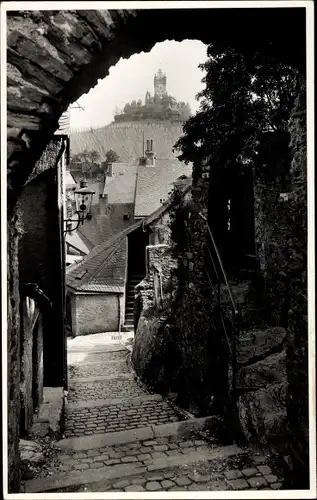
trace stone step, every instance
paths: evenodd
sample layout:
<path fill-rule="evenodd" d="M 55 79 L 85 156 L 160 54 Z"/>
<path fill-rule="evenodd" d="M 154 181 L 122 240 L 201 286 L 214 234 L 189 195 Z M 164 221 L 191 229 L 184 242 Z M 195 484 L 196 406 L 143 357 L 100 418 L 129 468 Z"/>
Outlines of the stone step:
<path fill-rule="evenodd" d="M 194 432 L 209 431 L 218 436 L 219 430 L 219 420 L 217 417 L 209 416 L 210 417 L 195 418 L 182 421 L 168 423 L 164 424 L 154 425 L 129 430 L 85 436 L 67 438 L 56 442 L 55 447 L 65 450 L 74 451 L 92 450 L 103 447 L 135 442 L 176 435 L 180 438 Z"/>
<path fill-rule="evenodd" d="M 49 477 L 30 480 L 25 482 L 25 493 L 49 492 L 77 486 L 85 485 L 87 492 L 87 485 L 91 485 L 95 483 L 101 482 L 105 485 L 115 479 L 142 478 L 149 473 L 170 470 L 180 467 L 199 463 L 207 466 L 209 462 L 219 460 L 225 460 L 233 456 L 237 457 L 245 453 L 242 449 L 235 445 L 220 447 L 202 447 L 197 450 L 185 453 L 181 453 L 177 451 L 170 456 L 166 456 L 163 458 L 153 458 L 140 463 L 137 459 L 131 463 L 114 464 L 111 466 L 102 466 L 96 469 L 89 468 L 81 470 L 75 470 L 71 471 L 66 474 L 55 474 Z"/>

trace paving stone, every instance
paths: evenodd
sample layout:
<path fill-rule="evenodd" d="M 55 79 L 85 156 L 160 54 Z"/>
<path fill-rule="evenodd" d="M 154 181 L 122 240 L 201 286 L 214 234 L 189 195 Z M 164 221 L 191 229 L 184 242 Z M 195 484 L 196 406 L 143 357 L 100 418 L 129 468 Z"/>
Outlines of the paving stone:
<path fill-rule="evenodd" d="M 168 491 L 184 491 L 184 487 L 176 486 L 175 486 L 169 489 L 171 490 Z M 197 486 L 196 484 L 195 486 Z"/>
<path fill-rule="evenodd" d="M 258 471 L 256 468 L 247 468 L 242 470 L 242 474 L 247 477 L 251 477 L 256 475 Z"/>
<path fill-rule="evenodd" d="M 121 458 L 122 463 L 127 463 L 138 462 L 138 459 L 137 458 L 133 456 L 131 457 L 132 456 L 129 456 Z"/>
<path fill-rule="evenodd" d="M 194 446 L 194 442 L 192 441 L 185 441 L 180 443 L 179 442 L 179 446 L 180 448 L 184 448 L 193 447 Z"/>
<path fill-rule="evenodd" d="M 151 460 L 151 455 L 149 454 L 141 454 L 137 456 L 138 460 L 140 461 L 147 460 Z"/>
<path fill-rule="evenodd" d="M 175 482 L 176 482 L 178 486 L 187 486 L 191 484 L 192 483 L 190 479 L 187 477 L 178 477 L 180 478 L 175 478 Z"/>
<path fill-rule="evenodd" d="M 276 490 L 281 489 L 282 487 L 282 485 L 279 481 L 278 483 L 270 484 L 270 488 Z"/>
<path fill-rule="evenodd" d="M 154 460 L 157 459 L 167 458 L 166 457 L 166 453 L 162 452 L 152 452 L 151 455 Z"/>
<path fill-rule="evenodd" d="M 140 485 L 131 485 L 124 488 L 124 491 L 129 492 L 140 492 L 147 491 Z"/>
<path fill-rule="evenodd" d="M 256 488 L 260 487 L 267 486 L 267 483 L 268 484 L 264 478 L 265 477 L 251 477 L 253 478 L 249 478 L 248 481 L 251 487 L 256 487 Z"/>
<path fill-rule="evenodd" d="M 262 474 L 267 475 L 272 474 L 272 472 L 271 468 L 265 465 L 260 465 L 262 466 L 258 466 L 257 468 L 261 473 Z"/>
<path fill-rule="evenodd" d="M 81 460 L 82 462 L 87 463 L 92 463 L 93 462 L 93 458 L 88 458 L 90 457 L 86 458 L 85 458 Z"/>
<path fill-rule="evenodd" d="M 154 445 L 153 447 L 155 451 L 160 452 L 160 451 L 164 451 L 168 450 L 168 446 L 164 444 L 160 444 L 162 445 Z"/>
<path fill-rule="evenodd" d="M 104 466 L 104 463 L 102 462 L 95 462 L 92 464 L 90 464 L 90 468 L 96 469 L 100 468 Z"/>
<path fill-rule="evenodd" d="M 272 474 L 268 474 L 270 475 L 264 475 L 265 478 L 267 482 L 272 483 L 278 482 L 278 477 Z"/>
<path fill-rule="evenodd" d="M 120 463 L 120 459 L 108 459 L 110 460 L 106 460 L 104 461 L 105 465 L 115 465 Z"/>
<path fill-rule="evenodd" d="M 147 482 L 145 488 L 149 491 L 157 491 L 162 489 L 161 484 L 156 481 L 149 481 L 151 482 Z"/>
<path fill-rule="evenodd" d="M 172 481 L 168 479 L 161 481 L 161 487 L 162 485 L 163 489 L 167 489 L 170 488 L 176 484 Z"/>
<path fill-rule="evenodd" d="M 77 464 L 73 466 L 74 469 L 79 470 L 84 469 L 88 469 L 89 467 L 90 466 L 86 463 L 79 463 L 81 464 Z"/>
<path fill-rule="evenodd" d="M 190 479 L 196 483 L 204 483 L 209 481 L 210 480 L 210 476 L 204 475 L 193 474 L 189 476 Z"/>
<path fill-rule="evenodd" d="M 143 444 L 145 446 L 152 446 L 157 445 L 157 441 L 155 440 L 149 440 L 147 441 L 143 441 L 142 445 Z"/>
<path fill-rule="evenodd" d="M 241 472 L 238 470 L 229 470 L 224 472 L 225 477 L 229 480 L 235 479 L 239 479 L 239 478 L 243 477 Z"/>
<path fill-rule="evenodd" d="M 249 485 L 245 479 L 236 479 L 234 480 L 230 480 L 229 479 L 228 484 L 232 490 L 243 490 L 248 489 Z"/>
<path fill-rule="evenodd" d="M 189 491 L 204 491 L 204 487 L 202 483 L 198 484 L 194 483 L 187 487 Z M 176 487 L 179 488 L 178 491 L 182 491 L 183 489 L 184 488 Z"/>
<path fill-rule="evenodd" d="M 174 450 L 179 448 L 177 444 L 173 443 L 171 443 L 167 446 L 169 446 L 169 449 Z"/>
<path fill-rule="evenodd" d="M 228 490 L 228 486 L 225 482 L 220 480 L 221 481 L 215 481 L 207 485 L 207 489 L 211 491 L 224 491 Z"/>

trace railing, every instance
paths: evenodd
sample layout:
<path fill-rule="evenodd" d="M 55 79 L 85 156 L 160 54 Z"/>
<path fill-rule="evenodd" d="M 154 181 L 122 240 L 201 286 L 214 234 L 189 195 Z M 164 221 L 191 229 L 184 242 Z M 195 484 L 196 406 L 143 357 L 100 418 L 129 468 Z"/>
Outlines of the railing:
<path fill-rule="evenodd" d="M 219 314 L 224 333 L 231 359 L 231 386 L 229 390 L 229 396 L 232 406 L 232 411 L 235 411 L 236 387 L 236 339 L 239 333 L 240 327 L 240 315 L 224 265 L 220 254 L 209 225 L 207 219 L 203 213 L 199 211 L 199 216 L 205 221 L 207 228 L 209 238 L 211 245 L 206 244 L 206 249 L 211 262 L 216 280 L 217 288 L 217 301 Z M 221 284 L 224 283 L 228 291 L 232 313 L 231 327 L 231 334 L 228 333 L 222 308 L 221 299 Z M 212 280 L 209 274 L 207 266 L 204 267 L 206 271 L 210 285 L 214 284 L 214 280 Z M 211 248 L 213 249 L 214 257 L 212 253 Z"/>

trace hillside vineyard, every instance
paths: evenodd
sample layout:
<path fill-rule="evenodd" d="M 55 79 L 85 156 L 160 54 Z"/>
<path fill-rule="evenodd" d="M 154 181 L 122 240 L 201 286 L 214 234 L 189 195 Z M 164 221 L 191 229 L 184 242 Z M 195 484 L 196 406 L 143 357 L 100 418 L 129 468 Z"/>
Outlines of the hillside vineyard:
<path fill-rule="evenodd" d="M 176 158 L 177 152 L 173 153 L 173 147 L 176 142 L 182 133 L 182 122 L 172 123 L 168 121 L 144 121 L 140 122 L 131 122 L 113 123 L 101 128 L 75 132 L 71 132 L 71 156 L 75 155 L 84 151 L 97 151 L 104 159 L 106 152 L 112 149 L 119 155 L 120 161 L 133 161 L 139 158 L 143 153 L 142 149 L 143 145 L 143 132 L 145 137 L 153 137 L 155 140 L 155 150 L 157 158 L 162 159 Z"/>

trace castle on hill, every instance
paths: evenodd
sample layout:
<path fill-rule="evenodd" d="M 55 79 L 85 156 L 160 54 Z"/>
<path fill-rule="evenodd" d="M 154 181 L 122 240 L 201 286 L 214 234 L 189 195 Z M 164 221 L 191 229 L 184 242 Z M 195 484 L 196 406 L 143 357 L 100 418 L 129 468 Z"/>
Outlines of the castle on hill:
<path fill-rule="evenodd" d="M 190 117 L 191 113 L 190 107 L 188 103 L 178 101 L 167 93 L 167 77 L 160 68 L 154 76 L 154 94 L 152 97 L 149 91 L 146 92 L 144 104 L 141 100 L 132 102 L 126 104 L 121 112 L 116 114 L 114 118 L 115 122 L 130 121 L 139 121 L 148 119 L 159 120 L 168 120 L 174 122 L 181 122 L 185 121 Z"/>

